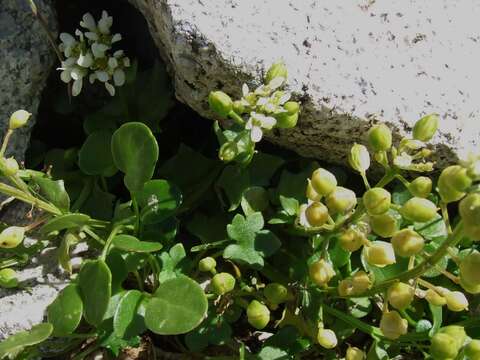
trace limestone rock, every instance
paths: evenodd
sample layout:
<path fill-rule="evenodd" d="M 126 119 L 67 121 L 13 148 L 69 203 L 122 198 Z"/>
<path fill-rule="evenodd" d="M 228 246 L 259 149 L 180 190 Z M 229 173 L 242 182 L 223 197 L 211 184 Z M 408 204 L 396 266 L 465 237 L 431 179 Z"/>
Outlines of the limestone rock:
<path fill-rule="evenodd" d="M 439 160 L 453 161 L 460 150 L 477 148 L 480 131 L 480 76 L 475 59 L 480 59 L 480 30 L 475 25 L 480 15 L 480 2 L 474 0 L 440 1 L 403 0 L 381 1 L 370 0 L 316 1 L 267 0 L 129 0 L 141 10 L 149 23 L 152 35 L 174 76 L 177 97 L 202 115 L 211 118 L 206 99 L 210 90 L 221 89 L 233 95 L 239 95 L 242 80 L 254 87 L 272 62 L 283 59 L 289 70 L 289 87 L 303 103 L 303 112 L 297 128 L 270 134 L 269 139 L 294 150 L 303 155 L 343 163 L 352 142 L 364 142 L 368 125 L 376 120 L 385 121 L 394 128 L 396 136 L 404 134 L 423 114 L 438 113 L 442 118 L 439 134 L 432 140 L 437 146 Z"/>

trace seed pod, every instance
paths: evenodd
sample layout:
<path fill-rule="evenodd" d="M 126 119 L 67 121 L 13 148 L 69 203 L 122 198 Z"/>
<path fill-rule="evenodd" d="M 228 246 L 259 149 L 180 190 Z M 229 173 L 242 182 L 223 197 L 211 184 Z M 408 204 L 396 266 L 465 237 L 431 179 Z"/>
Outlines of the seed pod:
<path fill-rule="evenodd" d="M 247 308 L 247 319 L 250 325 L 256 329 L 260 330 L 266 327 L 270 320 L 270 312 L 268 307 L 256 300 L 250 302 Z"/>
<path fill-rule="evenodd" d="M 25 236 L 25 227 L 11 226 L 2 231 L 0 234 L 0 248 L 14 248 L 18 246 L 23 240 Z"/>
<path fill-rule="evenodd" d="M 446 299 L 437 292 L 431 289 L 428 289 L 425 294 L 425 299 L 431 304 L 437 306 L 442 306 L 446 304 Z"/>
<path fill-rule="evenodd" d="M 389 211 L 389 212 L 380 215 L 370 216 L 369 222 L 372 229 L 374 233 L 380 236 L 385 238 L 392 237 L 399 229 L 399 218 L 394 213 Z"/>
<path fill-rule="evenodd" d="M 312 173 L 311 180 L 311 184 L 316 193 L 322 196 L 326 196 L 333 192 L 337 185 L 337 181 L 335 177 L 332 173 L 325 169 L 319 168 Z"/>
<path fill-rule="evenodd" d="M 395 255 L 392 245 L 390 243 L 382 241 L 373 241 L 368 245 L 364 247 L 364 256 L 366 261 L 370 264 L 379 267 L 383 267 L 392 264 L 396 262 Z"/>
<path fill-rule="evenodd" d="M 265 83 L 267 84 L 271 82 L 274 79 L 278 77 L 283 77 L 281 78 L 287 79 L 288 75 L 288 71 L 284 63 L 282 62 L 277 62 L 270 67 L 265 77 Z"/>
<path fill-rule="evenodd" d="M 291 114 L 291 115 L 287 113 L 280 113 L 275 115 L 276 121 L 277 119 L 276 127 L 279 128 L 287 129 L 295 127 L 298 121 L 299 114 L 297 113 Z"/>
<path fill-rule="evenodd" d="M 390 129 L 384 124 L 380 124 L 375 126 L 374 126 L 369 130 L 368 135 L 368 141 L 369 145 L 374 152 L 385 151 L 391 148 L 392 144 L 392 134 Z"/>
<path fill-rule="evenodd" d="M 472 339 L 465 347 L 464 352 L 465 350 L 465 354 L 469 359 L 476 360 L 480 358 L 480 340 L 474 339 Z"/>
<path fill-rule="evenodd" d="M 221 91 L 214 91 L 210 92 L 208 100 L 211 109 L 219 115 L 220 117 L 225 118 L 228 116 L 233 109 L 233 102 L 231 98 L 225 93 Z"/>
<path fill-rule="evenodd" d="M 339 241 L 342 248 L 347 251 L 353 252 L 361 248 L 361 246 L 369 242 L 368 241 L 364 233 L 355 228 L 351 227 L 343 232 L 339 237 Z"/>
<path fill-rule="evenodd" d="M 370 156 L 367 148 L 363 145 L 355 143 L 352 147 L 348 158 L 350 166 L 355 170 L 360 173 L 365 173 L 370 166 Z"/>
<path fill-rule="evenodd" d="M 305 215 L 308 222 L 311 226 L 315 227 L 319 227 L 323 225 L 327 222 L 328 218 L 328 211 L 327 207 L 323 204 L 319 202 L 314 202 L 308 206 L 305 211 Z"/>
<path fill-rule="evenodd" d="M 389 210 L 391 203 L 391 194 L 387 190 L 378 187 L 374 187 L 365 192 L 363 196 L 363 203 L 369 215 L 379 215 L 385 213 Z"/>
<path fill-rule="evenodd" d="M 421 141 L 426 142 L 430 140 L 434 135 L 437 130 L 438 126 L 439 118 L 438 114 L 432 114 L 425 116 L 418 120 L 415 124 L 413 130 L 413 138 Z"/>
<path fill-rule="evenodd" d="M 443 327 L 437 332 L 446 334 L 451 336 L 456 342 L 457 349 L 461 348 L 464 344 L 467 339 L 467 335 L 464 328 L 462 326 L 454 325 L 451 325 Z"/>
<path fill-rule="evenodd" d="M 346 352 L 345 360 L 363 360 L 367 357 L 366 356 L 365 352 L 358 348 L 349 346 Z"/>
<path fill-rule="evenodd" d="M 357 199 L 355 193 L 351 190 L 343 187 L 337 186 L 334 191 L 327 196 L 326 201 L 327 206 L 329 211 L 334 214 L 342 214 L 346 213 L 350 211 L 355 207 L 357 203 Z"/>
<path fill-rule="evenodd" d="M 306 197 L 311 201 L 317 202 L 321 200 L 322 196 L 316 192 L 311 183 L 311 181 L 309 178 L 306 190 Z"/>
<path fill-rule="evenodd" d="M 423 249 L 425 241 L 418 233 L 412 230 L 407 228 L 408 229 L 403 229 L 398 232 L 392 237 L 391 242 L 392 245 L 396 254 L 403 257 L 409 257 L 419 253 Z"/>
<path fill-rule="evenodd" d="M 13 288 L 18 286 L 18 280 L 16 276 L 16 272 L 13 269 L 9 268 L 5 268 L 0 270 L 0 287 L 7 288 Z"/>
<path fill-rule="evenodd" d="M 460 312 L 465 310 L 468 309 L 468 301 L 464 294 L 462 292 L 456 291 L 452 291 L 448 292 L 444 295 L 447 302 L 447 306 L 449 310 L 456 312 Z"/>
<path fill-rule="evenodd" d="M 405 283 L 399 282 L 390 286 L 387 291 L 387 298 L 389 303 L 395 308 L 399 310 L 402 310 L 406 308 L 412 303 L 414 296 L 414 289 L 409 285 Z"/>
<path fill-rule="evenodd" d="M 437 333 L 431 338 L 430 353 L 433 358 L 437 360 L 453 359 L 456 358 L 459 349 L 456 345 L 456 340 L 449 335 L 444 333 Z"/>
<path fill-rule="evenodd" d="M 400 211 L 403 217 L 411 221 L 416 222 L 427 222 L 433 219 L 437 213 L 437 208 L 435 204 L 429 200 L 423 198 L 413 197 L 406 202 L 402 207 Z"/>
<path fill-rule="evenodd" d="M 224 272 L 216 274 L 212 279 L 211 282 L 211 287 L 214 293 L 218 295 L 223 295 L 233 290 L 235 286 L 235 279 L 231 274 Z"/>
<path fill-rule="evenodd" d="M 273 304 L 279 304 L 283 303 L 287 300 L 288 296 L 288 289 L 284 286 L 278 283 L 270 283 L 265 287 L 264 292 L 265 297 L 268 301 L 269 302 Z"/>
<path fill-rule="evenodd" d="M 334 331 L 329 329 L 320 328 L 317 335 L 317 340 L 319 344 L 323 347 L 327 349 L 331 349 L 337 346 L 338 341 L 336 335 Z"/>
<path fill-rule="evenodd" d="M 408 322 L 399 315 L 397 311 L 388 311 L 384 312 L 380 321 L 380 329 L 386 338 L 394 340 L 407 333 L 408 326 Z"/>
<path fill-rule="evenodd" d="M 457 165 L 453 165 L 443 169 L 439 177 L 437 185 L 440 196 L 442 200 L 446 203 L 454 202 L 460 200 L 464 195 L 465 197 L 465 192 L 460 191 L 452 187 L 449 180 L 450 176 L 457 171 Z"/>
<path fill-rule="evenodd" d="M 471 193 L 462 200 L 459 205 L 459 211 L 462 219 L 466 225 L 471 226 L 480 226 L 480 193 Z"/>
<path fill-rule="evenodd" d="M 316 285 L 320 286 L 324 286 L 335 276 L 335 272 L 331 264 L 322 259 L 321 259 L 309 265 L 309 274 L 311 279 Z"/>
<path fill-rule="evenodd" d="M 25 126 L 29 119 L 32 114 L 24 110 L 17 110 L 10 116 L 9 123 L 9 129 L 12 130 Z"/>
<path fill-rule="evenodd" d="M 239 100 L 237 100 L 233 102 L 233 111 L 238 114 L 240 115 L 246 112 L 246 110 L 245 106 L 243 102 Z"/>
<path fill-rule="evenodd" d="M 416 197 L 425 198 L 431 193 L 432 189 L 432 181 L 429 177 L 420 176 L 413 180 L 410 184 L 408 188 L 408 189 L 412 195 Z"/>
<path fill-rule="evenodd" d="M 476 286 L 480 285 L 480 253 L 477 251 L 473 251 L 464 257 L 461 261 L 459 267 L 461 280 L 467 284 L 471 285 Z"/>
<path fill-rule="evenodd" d="M 214 270 L 215 270 L 216 264 L 216 262 L 214 258 L 210 257 L 205 257 L 199 261 L 198 267 L 200 271 L 205 272 L 210 272 Z"/>

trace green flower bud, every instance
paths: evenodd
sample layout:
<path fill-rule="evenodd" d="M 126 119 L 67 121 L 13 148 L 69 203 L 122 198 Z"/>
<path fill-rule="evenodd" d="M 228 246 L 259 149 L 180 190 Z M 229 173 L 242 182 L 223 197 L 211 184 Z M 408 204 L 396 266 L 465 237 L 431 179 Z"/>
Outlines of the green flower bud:
<path fill-rule="evenodd" d="M 437 292 L 431 289 L 428 289 L 425 294 L 425 299 L 431 304 L 437 306 L 442 306 L 446 304 L 446 299 Z"/>
<path fill-rule="evenodd" d="M 465 280 L 461 277 L 458 279 L 460 280 L 459 283 L 462 288 L 467 292 L 471 294 L 479 294 L 480 292 L 480 284 L 472 284 L 465 282 Z"/>
<path fill-rule="evenodd" d="M 379 267 L 383 267 L 392 264 L 396 262 L 395 255 L 392 245 L 390 243 L 382 241 L 374 241 L 364 247 L 364 256 L 366 261 L 371 265 Z"/>
<path fill-rule="evenodd" d="M 389 303 L 395 308 L 399 310 L 402 310 L 408 307 L 412 302 L 414 298 L 414 289 L 409 285 L 405 283 L 399 282 L 390 286 L 387 291 L 387 298 Z"/>
<path fill-rule="evenodd" d="M 265 77 L 265 83 L 268 84 L 273 80 L 278 77 L 283 77 L 281 78 L 287 79 L 288 75 L 288 71 L 284 63 L 282 62 L 277 62 L 270 67 Z"/>
<path fill-rule="evenodd" d="M 233 141 L 229 141 L 224 143 L 221 147 L 219 151 L 219 159 L 225 162 L 229 162 L 234 160 L 238 154 L 238 148 L 237 144 Z"/>
<path fill-rule="evenodd" d="M 366 356 L 365 352 L 360 349 L 356 347 L 351 347 L 349 346 L 346 352 L 345 360 L 363 360 L 367 357 Z"/>
<path fill-rule="evenodd" d="M 466 193 L 457 189 L 452 186 L 455 182 L 450 180 L 455 177 L 461 167 L 457 165 L 453 165 L 443 169 L 439 177 L 437 185 L 438 187 L 438 191 L 443 201 L 446 203 L 454 202 L 460 200 Z"/>
<path fill-rule="evenodd" d="M 352 190 L 342 187 L 336 187 L 333 192 L 328 195 L 326 199 L 326 203 L 329 211 L 334 214 L 344 214 L 352 210 L 356 206 L 357 202 L 356 194 Z"/>
<path fill-rule="evenodd" d="M 457 349 L 460 349 L 464 344 L 467 339 L 467 335 L 464 328 L 462 326 L 454 325 L 451 325 L 443 327 L 437 332 L 449 335 L 453 338 L 456 342 Z"/>
<path fill-rule="evenodd" d="M 319 344 L 323 347 L 327 349 L 331 349 L 337 346 L 338 341 L 336 335 L 334 331 L 329 329 L 320 328 L 317 335 L 317 340 Z"/>
<path fill-rule="evenodd" d="M 368 239 L 366 238 L 365 234 L 355 228 L 351 227 L 343 232 L 339 237 L 339 241 L 342 248 L 347 251 L 353 252 L 361 248 L 364 244 L 368 243 Z"/>
<path fill-rule="evenodd" d="M 360 173 L 365 173 L 370 166 L 370 156 L 367 148 L 363 145 L 355 143 L 352 147 L 348 158 L 350 166 L 355 170 Z"/>
<path fill-rule="evenodd" d="M 437 208 L 435 204 L 429 200 L 423 198 L 413 197 L 406 202 L 402 207 L 400 211 L 403 217 L 411 221 L 416 222 L 427 222 L 433 219 L 437 213 Z"/>
<path fill-rule="evenodd" d="M 476 360 L 480 359 L 480 340 L 474 339 L 473 339 L 466 345 L 464 350 L 467 357 L 472 360 Z"/>
<path fill-rule="evenodd" d="M 265 328 L 270 320 L 270 312 L 268 307 L 256 300 L 254 300 L 247 306 L 247 319 L 250 325 L 255 328 L 259 330 Z"/>
<path fill-rule="evenodd" d="M 408 322 L 400 316 L 397 311 L 388 311 L 383 313 L 382 317 L 380 321 L 380 329 L 385 337 L 389 339 L 394 340 L 407 333 L 408 326 Z"/>
<path fill-rule="evenodd" d="M 214 91 L 210 92 L 208 100 L 211 109 L 223 118 L 226 118 L 233 109 L 233 103 L 231 98 L 225 93 L 221 91 Z"/>
<path fill-rule="evenodd" d="M 320 201 L 322 196 L 316 192 L 311 183 L 311 181 L 309 178 L 306 190 L 306 198 L 310 200 L 316 202 Z"/>
<path fill-rule="evenodd" d="M 324 196 L 328 195 L 334 191 L 337 185 L 337 181 L 335 177 L 332 173 L 325 169 L 319 168 L 312 173 L 311 180 L 311 184 L 313 188 L 319 195 Z"/>
<path fill-rule="evenodd" d="M 305 213 L 306 218 L 309 224 L 314 227 L 318 227 L 324 225 L 327 221 L 329 216 L 327 207 L 323 204 L 319 202 L 313 202 L 306 208 Z"/>
<path fill-rule="evenodd" d="M 4 159 L 6 158 L 0 158 L 0 171 L 6 176 L 12 176 L 16 174 L 19 170 L 19 166 L 17 161 L 12 157 L 11 158 Z"/>
<path fill-rule="evenodd" d="M 280 128 L 287 129 L 295 127 L 298 121 L 299 114 L 297 113 L 292 114 L 284 113 L 280 113 L 276 115 L 275 114 L 276 121 L 277 119 L 276 127 Z"/>
<path fill-rule="evenodd" d="M 385 238 L 392 237 L 399 229 L 400 224 L 399 223 L 399 216 L 396 216 L 394 212 L 389 211 L 389 212 L 379 215 L 370 216 L 369 221 L 371 227 L 374 233 L 380 236 Z"/>
<path fill-rule="evenodd" d="M 425 198 L 431 193 L 432 187 L 432 180 L 427 177 L 421 176 L 419 177 L 418 177 L 410 183 L 408 189 L 412 195 L 416 197 Z"/>
<path fill-rule="evenodd" d="M 467 173 L 469 171 L 465 168 L 457 165 L 458 166 L 453 166 L 451 171 L 448 175 L 446 180 L 451 187 L 453 189 L 457 191 L 462 192 L 466 191 L 472 184 L 472 180 Z"/>
<path fill-rule="evenodd" d="M 233 111 L 238 114 L 240 115 L 246 112 L 246 110 L 245 106 L 243 102 L 239 100 L 237 100 L 233 102 Z"/>
<path fill-rule="evenodd" d="M 25 228 L 23 227 L 12 226 L 3 230 L 0 234 L 0 248 L 14 248 L 18 246 L 23 240 L 25 236 Z"/>
<path fill-rule="evenodd" d="M 25 126 L 29 119 L 32 114 L 24 110 L 17 110 L 10 116 L 9 123 L 9 129 L 13 130 L 21 127 Z"/>
<path fill-rule="evenodd" d="M 462 200 L 459 205 L 459 209 L 460 215 L 465 225 L 480 226 L 480 193 L 471 193 Z"/>
<path fill-rule="evenodd" d="M 429 141 L 434 135 L 437 130 L 438 126 L 439 118 L 438 114 L 431 114 L 423 117 L 415 123 L 413 130 L 413 139 L 418 140 L 425 142 Z"/>
<path fill-rule="evenodd" d="M 391 203 L 391 194 L 387 190 L 378 187 L 374 187 L 365 192 L 363 196 L 363 203 L 369 215 L 379 215 L 385 213 L 389 210 Z"/>
<path fill-rule="evenodd" d="M 273 304 L 279 304 L 283 303 L 287 300 L 288 296 L 288 289 L 284 286 L 278 283 L 270 283 L 265 287 L 264 292 L 265 297 L 267 301 Z"/>
<path fill-rule="evenodd" d="M 470 238 L 470 240 L 475 241 L 479 241 L 480 239 L 480 225 L 466 224 L 464 224 L 464 232 L 466 236 Z"/>
<path fill-rule="evenodd" d="M 390 129 L 384 124 L 380 124 L 375 126 L 374 126 L 369 130 L 368 135 L 368 141 L 369 145 L 374 152 L 385 151 L 391 148 L 392 144 L 392 134 Z"/>
<path fill-rule="evenodd" d="M 0 270 L 0 287 L 7 288 L 13 288 L 18 286 L 18 280 L 16 276 L 16 272 L 13 269 L 9 268 L 5 268 Z"/>
<path fill-rule="evenodd" d="M 461 261 L 459 267 L 461 280 L 468 284 L 476 286 L 480 285 L 480 253 L 477 251 L 473 251 L 464 257 Z"/>
<path fill-rule="evenodd" d="M 312 263 L 309 267 L 309 274 L 311 279 L 315 284 L 319 286 L 323 286 L 327 285 L 330 280 L 335 276 L 335 272 L 331 264 L 322 259 Z"/>
<path fill-rule="evenodd" d="M 214 293 L 218 295 L 223 295 L 233 290 L 235 286 L 235 279 L 232 275 L 228 273 L 223 272 L 217 274 L 212 278 L 211 283 L 211 287 Z"/>
<path fill-rule="evenodd" d="M 444 296 L 446 300 L 448 309 L 455 312 L 460 312 L 465 310 L 468 309 L 468 301 L 464 294 L 462 292 L 456 291 L 449 291 L 444 294 Z"/>
<path fill-rule="evenodd" d="M 458 348 L 455 339 L 449 335 L 444 333 L 437 333 L 431 338 L 430 353 L 433 358 L 437 360 L 441 360 L 452 359 L 456 358 L 459 349 Z"/>
<path fill-rule="evenodd" d="M 284 108 L 290 116 L 291 115 L 298 114 L 300 110 L 300 103 L 299 103 L 295 101 L 287 101 L 283 106 Z"/>
<path fill-rule="evenodd" d="M 398 232 L 392 237 L 391 242 L 393 247 L 396 254 L 403 257 L 409 257 L 417 254 L 423 249 L 425 241 L 418 233 L 410 229 L 403 229 Z"/>
<path fill-rule="evenodd" d="M 198 267 L 200 271 L 205 272 L 210 272 L 214 270 L 215 270 L 216 264 L 216 262 L 214 258 L 210 257 L 205 257 L 199 261 Z"/>

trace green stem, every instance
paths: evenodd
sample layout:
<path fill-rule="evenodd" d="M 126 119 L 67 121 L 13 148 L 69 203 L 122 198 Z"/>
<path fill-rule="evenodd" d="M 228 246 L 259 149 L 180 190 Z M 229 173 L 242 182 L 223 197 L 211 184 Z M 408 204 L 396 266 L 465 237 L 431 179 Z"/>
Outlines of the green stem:
<path fill-rule="evenodd" d="M 240 125 L 244 125 L 245 123 L 241 116 L 240 116 L 235 112 L 233 110 L 227 115 L 238 124 Z"/>
<path fill-rule="evenodd" d="M 365 172 L 361 172 L 360 174 L 364 183 L 365 186 L 368 191 L 371 187 L 368 180 L 366 176 L 366 173 Z"/>
<path fill-rule="evenodd" d="M 92 185 L 93 185 L 91 180 L 89 177 L 85 183 L 82 189 L 80 194 L 72 206 L 71 211 L 74 212 L 80 209 L 86 201 L 88 198 L 90 194 L 92 189 Z"/>
<path fill-rule="evenodd" d="M 135 224 L 134 231 L 137 236 L 140 230 L 140 215 L 139 206 L 135 196 L 132 194 L 131 193 L 132 203 L 133 207 L 135 216 Z"/>
<path fill-rule="evenodd" d="M 107 239 L 105 244 L 101 255 L 101 259 L 105 260 L 112 242 L 116 235 L 120 230 L 123 227 L 121 226 L 115 225 L 117 226 L 114 226 L 108 238 Z"/>
<path fill-rule="evenodd" d="M 88 227 L 87 226 L 83 228 L 82 227 L 82 231 L 89 235 L 92 238 L 100 244 L 100 245 L 105 246 L 105 241 L 98 236 L 95 232 Z"/>
<path fill-rule="evenodd" d="M 398 174 L 396 174 L 395 177 L 397 179 L 408 189 L 410 185 L 410 184 L 402 175 Z"/>
<path fill-rule="evenodd" d="M 50 213 L 57 216 L 62 215 L 62 212 L 55 206 L 42 200 L 35 198 L 32 194 L 27 194 L 20 190 L 4 183 L 0 183 L 0 192 L 8 196 L 10 196 L 29 204 L 30 204 Z"/>
<path fill-rule="evenodd" d="M 0 157 L 4 157 L 5 152 L 9 141 L 12 134 L 13 134 L 13 130 L 9 129 L 8 129 L 5 135 L 2 145 L 0 149 Z"/>
<path fill-rule="evenodd" d="M 337 318 L 338 318 L 347 323 L 350 324 L 361 331 L 377 339 L 383 336 L 379 328 L 370 325 L 350 315 L 345 312 L 335 309 L 327 305 L 323 304 L 322 307 L 324 312 L 329 314 Z"/>

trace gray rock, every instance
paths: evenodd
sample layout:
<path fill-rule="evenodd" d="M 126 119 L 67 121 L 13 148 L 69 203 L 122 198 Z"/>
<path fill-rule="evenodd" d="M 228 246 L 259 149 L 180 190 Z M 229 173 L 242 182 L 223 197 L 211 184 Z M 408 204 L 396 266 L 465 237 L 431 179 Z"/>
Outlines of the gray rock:
<path fill-rule="evenodd" d="M 33 15 L 26 0 L 1 0 L 0 6 L 0 133 L 2 140 L 8 125 L 10 114 L 19 109 L 24 109 L 33 114 L 28 126 L 16 131 L 9 144 L 7 155 L 22 160 L 29 141 L 31 129 L 34 124 L 41 94 L 53 64 L 55 55 L 49 43 L 45 32 Z M 37 7 L 48 21 L 51 31 L 56 31 L 57 25 L 52 0 L 36 0 Z"/>
<path fill-rule="evenodd" d="M 242 81 L 256 85 L 270 64 L 282 58 L 290 70 L 289 87 L 303 103 L 303 112 L 297 128 L 269 135 L 270 140 L 294 150 L 303 155 L 343 163 L 352 142 L 364 142 L 368 125 L 376 120 L 386 121 L 399 136 L 406 133 L 421 116 L 430 113 L 439 113 L 442 119 L 438 135 L 433 139 L 438 151 L 438 160 L 452 161 L 460 151 L 477 148 L 480 131 L 479 73 L 477 65 L 480 54 L 480 29 L 474 26 L 480 15 L 480 2 L 473 0 L 447 1 L 396 0 L 388 1 L 362 0 L 328 1 L 254 0 L 130 0 L 146 17 L 155 41 L 174 76 L 177 97 L 202 115 L 212 118 L 206 102 L 209 91 L 220 88 L 233 95 L 239 95 Z"/>

